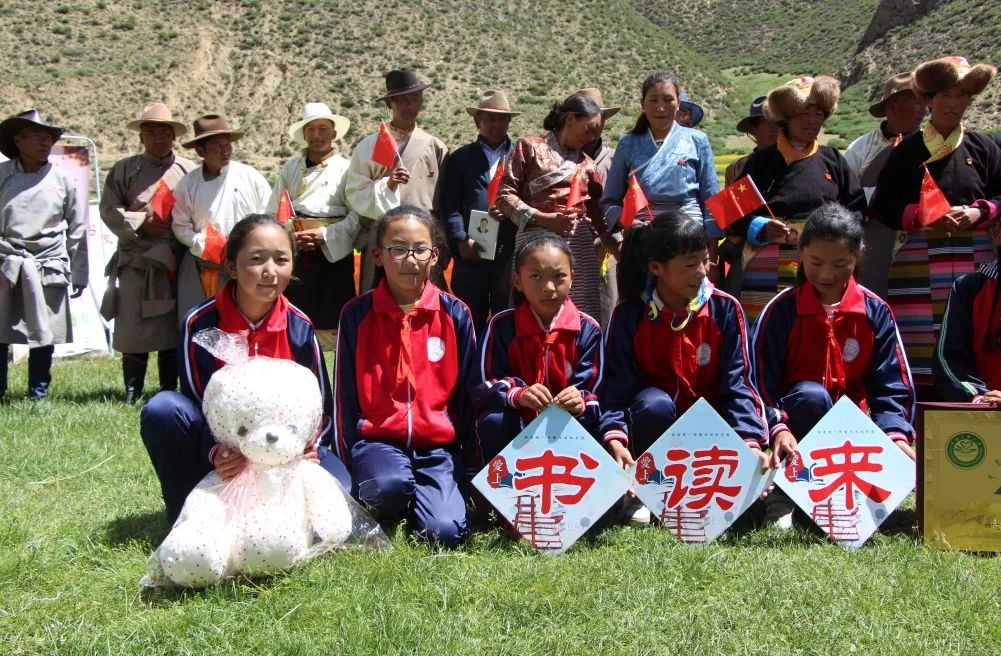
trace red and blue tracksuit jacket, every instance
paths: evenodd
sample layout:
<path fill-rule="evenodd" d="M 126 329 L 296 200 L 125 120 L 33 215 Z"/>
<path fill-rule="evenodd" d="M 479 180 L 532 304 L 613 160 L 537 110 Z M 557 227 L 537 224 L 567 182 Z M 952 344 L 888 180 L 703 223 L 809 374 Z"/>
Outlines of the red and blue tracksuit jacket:
<path fill-rule="evenodd" d="M 892 438 L 905 438 L 911 443 L 914 439 L 913 419 L 915 398 L 914 388 L 906 357 L 892 312 L 886 302 L 850 278 L 847 288 L 831 321 L 813 285 L 807 282 L 782 290 L 764 309 L 755 326 L 752 339 L 757 387 L 763 397 L 772 434 L 786 427 L 786 416 L 781 407 L 781 398 L 799 381 L 813 381 L 824 386 L 834 403 L 846 395 L 864 411 L 868 412 L 876 425 Z"/>
<path fill-rule="evenodd" d="M 954 283 L 943 319 L 932 367 L 937 388 L 946 400 L 957 402 L 978 402 L 983 394 L 990 390 L 1001 390 L 1001 344 L 998 340 L 998 332 L 1001 327 L 1001 301 L 998 296 L 998 259 L 981 265 L 980 271 L 963 275 Z"/>
<path fill-rule="evenodd" d="M 761 401 L 751 381 L 751 368 L 746 327 L 743 311 L 735 298 L 712 287 L 708 300 L 695 312 L 683 329 L 676 330 L 672 325 L 671 311 L 666 308 L 651 320 L 647 305 L 640 302 L 622 302 L 615 308 L 605 336 L 603 371 L 597 390 L 603 413 L 599 430 L 605 442 L 614 439 L 628 442 L 626 413 L 636 395 L 644 388 L 656 386 L 674 399 L 678 416 L 687 411 L 698 398 L 704 397 L 743 440 L 760 447 L 767 444 L 767 432 Z"/>
<path fill-rule="evenodd" d="M 470 390 L 474 406 L 480 411 L 500 410 L 507 407 L 520 410 L 527 424 L 537 414 L 517 404 L 524 388 L 537 383 L 544 384 L 554 396 L 571 385 L 580 391 L 586 404 L 577 419 L 590 430 L 596 430 L 600 416 L 598 400 L 593 391 L 601 372 L 601 332 L 599 324 L 590 316 L 581 312 L 568 297 L 547 329 L 526 301 L 493 316 L 481 340 L 479 382 Z"/>
<path fill-rule="evenodd" d="M 181 370 L 180 392 L 201 406 L 205 388 L 211 376 L 225 364 L 191 340 L 202 329 L 219 328 L 223 325 L 247 325 L 250 354 L 271 357 L 286 357 L 309 369 L 317 378 L 322 395 L 324 412 L 318 440 L 319 445 L 329 446 L 332 432 L 329 418 L 333 411 L 333 400 L 325 362 L 310 319 L 281 295 L 270 314 L 261 321 L 256 330 L 250 331 L 248 322 L 238 310 L 233 299 L 233 284 L 231 280 L 215 297 L 192 309 L 186 316 L 183 324 L 179 357 Z"/>
<path fill-rule="evenodd" d="M 452 446 L 458 439 L 461 445 L 471 439 L 471 411 L 467 391 L 475 375 L 476 348 L 475 337 L 470 311 L 459 299 L 440 290 L 429 281 L 413 310 L 405 316 L 383 279 L 375 289 L 353 299 L 343 308 L 338 331 L 334 376 L 334 443 L 341 461 L 349 462 L 351 446 L 360 439 L 389 442 L 406 449 L 421 450 Z"/>

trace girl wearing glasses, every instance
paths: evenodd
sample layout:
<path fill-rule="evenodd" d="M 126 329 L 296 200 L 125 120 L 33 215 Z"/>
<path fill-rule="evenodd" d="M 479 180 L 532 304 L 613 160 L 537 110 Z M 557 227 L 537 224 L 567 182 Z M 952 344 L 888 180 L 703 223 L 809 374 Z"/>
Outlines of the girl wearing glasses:
<path fill-rule="evenodd" d="M 407 518 L 411 532 L 420 538 L 449 547 L 458 546 L 467 536 L 465 502 L 460 490 L 461 473 L 460 444 L 470 436 L 470 414 L 466 391 L 475 365 L 475 338 L 470 311 L 460 300 L 440 290 L 427 277 L 438 259 L 435 222 L 425 210 L 404 204 L 386 213 L 376 224 L 373 259 L 377 267 L 375 288 L 345 305 L 340 319 L 334 370 L 334 440 L 339 456 L 348 463 L 355 479 L 355 496 L 375 512 L 381 522 Z"/>
<path fill-rule="evenodd" d="M 708 280 L 708 238 L 702 224 L 676 209 L 658 215 L 651 223 L 634 225 L 627 233 L 618 272 L 620 303 L 612 314 L 606 334 L 603 372 L 597 391 L 603 412 L 599 432 L 613 457 L 626 469 L 701 396 L 707 400 L 745 442 L 758 453 L 764 468 L 768 461 L 761 449 L 768 443 L 761 401 L 753 386 L 744 313 L 735 298 L 716 289 Z M 633 524 L 650 523 L 650 512 L 635 499 L 626 506 L 626 519 Z"/>

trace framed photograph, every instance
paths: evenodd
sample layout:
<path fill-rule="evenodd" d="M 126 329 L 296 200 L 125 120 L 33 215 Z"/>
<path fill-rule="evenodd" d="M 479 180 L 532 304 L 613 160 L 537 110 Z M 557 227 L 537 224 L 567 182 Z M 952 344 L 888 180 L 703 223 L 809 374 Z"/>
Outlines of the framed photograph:
<path fill-rule="evenodd" d="M 468 231 L 467 235 L 481 246 L 480 257 L 485 260 L 493 260 L 495 255 L 500 222 L 490 217 L 487 211 L 471 210 Z"/>

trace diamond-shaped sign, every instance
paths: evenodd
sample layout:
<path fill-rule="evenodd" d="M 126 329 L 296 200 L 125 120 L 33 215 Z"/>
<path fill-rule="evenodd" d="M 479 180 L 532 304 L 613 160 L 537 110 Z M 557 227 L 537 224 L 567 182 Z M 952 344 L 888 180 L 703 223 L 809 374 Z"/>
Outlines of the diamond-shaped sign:
<path fill-rule="evenodd" d="M 641 455 L 630 470 L 636 494 L 665 528 L 683 542 L 697 544 L 709 544 L 727 529 L 761 494 L 770 485 L 774 472 L 762 473 L 760 460 L 707 401 L 701 398 Z"/>
<path fill-rule="evenodd" d="M 537 549 L 546 553 L 559 554 L 570 548 L 630 487 L 630 477 L 591 435 L 569 413 L 550 405 L 473 478 L 473 484 L 511 525 Z"/>
<path fill-rule="evenodd" d="M 784 460 L 775 479 L 776 483 L 832 540 L 852 550 L 860 547 L 915 487 L 915 464 L 847 397 L 842 397 L 834 406 L 799 443 L 795 455 Z"/>

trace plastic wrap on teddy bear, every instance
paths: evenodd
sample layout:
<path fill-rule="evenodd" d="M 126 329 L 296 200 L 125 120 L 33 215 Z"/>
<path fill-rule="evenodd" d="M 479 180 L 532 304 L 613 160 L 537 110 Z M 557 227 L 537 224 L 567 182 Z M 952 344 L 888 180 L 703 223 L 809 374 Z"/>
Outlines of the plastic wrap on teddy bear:
<path fill-rule="evenodd" d="M 318 433 L 324 419 L 321 392 L 314 373 L 293 361 L 249 356 L 246 338 L 212 329 L 195 335 L 195 342 L 228 363 L 211 377 L 204 392 L 203 411 L 213 435 L 220 444 L 241 451 L 248 463 L 233 479 L 224 482 L 214 471 L 205 476 L 188 496 L 178 518 L 166 538 L 149 560 L 147 576 L 140 582 L 146 586 L 171 585 L 206 587 L 232 576 L 268 575 L 291 568 L 333 548 L 354 546 L 380 548 L 389 542 L 373 518 L 341 488 L 336 479 L 314 462 L 303 460 L 303 453 Z"/>

